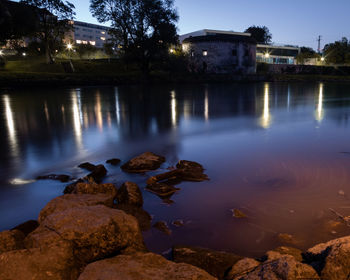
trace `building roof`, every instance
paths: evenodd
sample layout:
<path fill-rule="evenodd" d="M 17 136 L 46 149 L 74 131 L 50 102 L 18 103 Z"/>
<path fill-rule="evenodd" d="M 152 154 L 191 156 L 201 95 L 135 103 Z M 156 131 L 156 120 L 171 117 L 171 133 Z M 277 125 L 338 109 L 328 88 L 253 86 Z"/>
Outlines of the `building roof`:
<path fill-rule="evenodd" d="M 216 33 L 215 35 L 211 35 L 199 36 L 189 37 L 183 40 L 183 43 L 187 43 L 206 42 L 243 42 L 253 44 L 257 44 L 256 40 L 253 38 L 247 35 L 225 34 Z"/>

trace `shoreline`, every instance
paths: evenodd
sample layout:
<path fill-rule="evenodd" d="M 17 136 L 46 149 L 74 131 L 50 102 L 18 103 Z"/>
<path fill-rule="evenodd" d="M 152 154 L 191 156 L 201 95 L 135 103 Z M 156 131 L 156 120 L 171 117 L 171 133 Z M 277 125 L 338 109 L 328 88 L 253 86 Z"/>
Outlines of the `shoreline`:
<path fill-rule="evenodd" d="M 107 86 L 130 85 L 168 84 L 181 83 L 187 84 L 210 83 L 236 83 L 259 82 L 339 82 L 350 83 L 350 76 L 307 75 L 295 74 L 271 74 L 263 75 L 259 74 L 253 75 L 222 75 L 180 74 L 171 74 L 159 73 L 152 74 L 147 78 L 138 73 L 121 75 L 106 75 L 84 74 L 42 73 L 6 72 L 0 71 L 0 88 L 44 87 L 53 86 L 65 87 L 70 86 Z"/>

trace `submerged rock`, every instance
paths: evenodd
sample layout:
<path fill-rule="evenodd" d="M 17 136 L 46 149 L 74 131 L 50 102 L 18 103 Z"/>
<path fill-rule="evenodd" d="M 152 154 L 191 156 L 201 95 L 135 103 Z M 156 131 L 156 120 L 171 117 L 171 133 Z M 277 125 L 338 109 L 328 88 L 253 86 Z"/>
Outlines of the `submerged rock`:
<path fill-rule="evenodd" d="M 54 174 L 50 174 L 48 175 L 39 176 L 35 179 L 40 180 L 57 180 L 62 182 L 66 182 L 70 181 L 71 177 L 67 175 L 62 174 L 58 175 Z"/>
<path fill-rule="evenodd" d="M 17 230 L 5 230 L 7 231 L 0 232 L 0 254 L 5 252 L 22 249 L 24 248 L 24 244 L 23 242 L 25 237 L 23 233 L 21 231 Z"/>
<path fill-rule="evenodd" d="M 196 267 L 182 263 L 174 263 L 165 259 L 164 257 L 151 253 L 138 253 L 133 255 L 120 255 L 116 257 L 95 262 L 88 265 L 80 276 L 78 280 L 93 280 L 97 279 L 102 280 L 169 280 L 213 280 L 217 279 L 213 277 L 206 272 Z"/>
<path fill-rule="evenodd" d="M 296 239 L 293 235 L 285 233 L 279 233 L 277 237 L 279 242 L 283 244 L 290 244 L 295 245 L 299 243 L 300 243 L 300 241 Z"/>
<path fill-rule="evenodd" d="M 170 234 L 172 233 L 168 226 L 166 222 L 162 221 L 160 221 L 156 222 L 153 226 L 155 228 L 164 233 L 168 235 L 172 235 Z"/>
<path fill-rule="evenodd" d="M 165 162 L 165 157 L 161 156 L 155 154 L 150 152 L 147 152 L 133 158 L 123 165 L 121 167 L 123 171 L 133 173 L 143 173 L 149 171 L 158 169 L 161 165 L 161 164 Z"/>
<path fill-rule="evenodd" d="M 150 192 L 154 193 L 160 197 L 163 198 L 170 198 L 173 194 L 179 190 L 181 189 L 173 186 L 162 183 L 154 183 L 150 185 L 147 185 L 145 189 Z"/>
<path fill-rule="evenodd" d="M 243 212 L 238 209 L 231 209 L 232 213 L 233 213 L 233 217 L 236 218 L 245 218 L 247 217 Z"/>
<path fill-rule="evenodd" d="M 106 161 L 106 163 L 116 166 L 120 164 L 121 160 L 117 158 L 112 158 L 114 159 L 110 159 Z"/>
<path fill-rule="evenodd" d="M 18 230 L 20 231 L 26 236 L 33 231 L 39 226 L 39 224 L 37 220 L 30 220 L 28 221 L 23 223 L 19 225 L 18 225 L 11 230 Z"/>
<path fill-rule="evenodd" d="M 138 185 L 132 182 L 125 182 L 119 189 L 118 191 L 117 200 L 119 204 L 127 204 L 132 205 L 138 207 L 142 207 L 143 205 L 143 199 L 141 191 Z"/>
<path fill-rule="evenodd" d="M 27 248 L 33 248 L 40 247 L 63 240 L 70 241 L 74 246 L 75 255 L 81 262 L 86 263 L 103 258 L 124 250 L 145 250 L 142 235 L 137 220 L 133 217 L 120 210 L 112 209 L 102 205 L 97 205 L 93 206 L 75 207 L 60 211 L 55 212 L 45 218 L 37 229 L 26 237 L 25 244 Z"/>
<path fill-rule="evenodd" d="M 27 280 L 31 279 L 36 280 L 48 279 L 59 280 L 74 280 L 78 278 L 79 268 L 75 261 L 73 247 L 69 242 L 61 241 L 60 242 L 37 248 L 19 250 L 7 252 L 0 255 L 0 279 L 13 280 Z"/>
<path fill-rule="evenodd" d="M 226 271 L 230 268 L 238 261 L 243 258 L 231 253 L 220 251 L 216 251 L 208 249 L 196 247 L 188 246 L 174 246 L 172 251 L 173 253 L 173 260 L 178 263 L 185 263 L 190 264 L 205 270 L 210 274 L 220 279 L 223 279 Z"/>
<path fill-rule="evenodd" d="M 308 262 L 312 262 L 313 264 L 320 274 L 322 279 L 330 279 L 335 280 L 348 279 L 350 272 L 350 236 L 341 238 L 335 239 L 328 242 L 319 244 L 309 249 L 304 253 L 304 257 Z"/>
<path fill-rule="evenodd" d="M 92 164 L 88 162 L 87 162 L 80 164 L 78 167 L 85 169 L 91 172 L 92 171 L 96 168 L 96 165 Z"/>
<path fill-rule="evenodd" d="M 79 207 L 88 206 L 100 205 L 104 205 L 108 207 L 113 207 L 113 198 L 111 195 L 101 194 L 96 195 L 86 194 L 67 194 L 56 198 L 52 200 L 40 211 L 38 219 L 39 223 L 42 223 L 45 219 L 45 218 L 54 213 L 64 211 L 68 209 Z"/>
<path fill-rule="evenodd" d="M 107 172 L 106 167 L 105 169 L 104 165 L 100 164 L 101 165 L 97 165 L 93 171 L 85 177 L 89 180 L 91 179 L 97 183 L 100 183 L 105 176 L 106 176 Z"/>
<path fill-rule="evenodd" d="M 185 169 L 194 171 L 203 172 L 204 172 L 204 169 L 202 165 L 196 162 L 192 161 L 184 160 L 180 160 L 176 165 L 177 168 L 180 169 Z"/>

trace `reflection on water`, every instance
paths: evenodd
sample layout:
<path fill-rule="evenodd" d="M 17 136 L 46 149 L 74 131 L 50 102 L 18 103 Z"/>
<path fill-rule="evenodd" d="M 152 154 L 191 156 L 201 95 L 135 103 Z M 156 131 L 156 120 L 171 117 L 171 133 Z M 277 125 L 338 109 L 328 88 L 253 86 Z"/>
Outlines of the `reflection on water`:
<path fill-rule="evenodd" d="M 350 199 L 338 195 L 339 189 L 350 194 L 350 157 L 345 152 L 350 152 L 350 123 L 350 84 L 311 83 L 307 84 L 252 83 L 248 84 L 189 85 L 177 86 L 132 86 L 64 89 L 10 90 L 0 91 L 0 177 L 0 231 L 28 219 L 34 218 L 48 201 L 62 192 L 64 184 L 48 181 L 32 181 L 36 176 L 48 173 L 65 173 L 77 178 L 86 175 L 85 171 L 75 167 L 82 162 L 104 163 L 107 158 L 118 157 L 124 161 L 141 152 L 152 151 L 167 157 L 163 172 L 182 158 L 203 163 L 211 180 L 203 183 L 184 183 L 180 185 L 181 191 L 172 197 L 174 204 L 165 206 L 158 197 L 144 191 L 145 209 L 158 220 L 165 220 L 170 224 L 173 220 L 182 219 L 189 223 L 182 229 L 172 228 L 173 234 L 170 238 L 152 230 L 145 234 L 146 243 L 153 251 L 162 252 L 174 244 L 190 244 L 218 249 L 227 249 L 242 254 L 257 256 L 262 252 L 280 244 L 276 240 L 276 233 L 290 233 L 303 240 L 302 248 L 319 241 L 329 239 L 330 230 L 324 228 L 324 222 L 333 218 L 327 208 L 332 207 L 345 216 L 350 216 Z M 124 174 L 119 168 L 106 165 L 108 169 L 107 181 L 119 185 L 126 180 L 134 181 L 144 188 L 146 176 Z M 246 222 L 234 220 L 230 210 L 237 207 L 248 214 L 249 218 Z M 345 234 L 347 229 L 337 229 L 337 235 Z"/>

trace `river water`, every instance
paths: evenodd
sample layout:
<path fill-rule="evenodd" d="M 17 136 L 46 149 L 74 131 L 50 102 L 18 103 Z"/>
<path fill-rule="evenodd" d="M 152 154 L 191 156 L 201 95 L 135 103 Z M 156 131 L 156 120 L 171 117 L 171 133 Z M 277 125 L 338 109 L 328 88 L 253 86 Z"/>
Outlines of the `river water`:
<path fill-rule="evenodd" d="M 117 167 L 106 165 L 109 173 L 104 182 L 111 182 L 119 186 L 127 179 L 138 183 L 142 189 L 145 201 L 144 208 L 153 216 L 153 223 L 162 220 L 168 222 L 173 234 L 168 236 L 154 229 L 143 233 L 148 247 L 155 252 L 163 252 L 176 244 L 194 245 L 233 252 L 250 256 L 259 256 L 265 251 L 282 244 L 278 237 L 280 233 L 293 235 L 293 246 L 304 249 L 317 243 L 350 233 L 349 227 L 332 222 L 336 217 L 329 207 L 345 216 L 350 216 L 350 84 L 320 83 L 252 83 L 243 84 L 175 85 L 25 89 L 0 89 L 0 230 L 8 229 L 26 220 L 36 218 L 41 208 L 51 199 L 61 194 L 66 184 L 54 181 L 35 181 L 36 176 L 50 173 L 67 174 L 77 178 L 84 176 L 86 172 L 76 166 L 82 162 L 103 163 L 109 158 L 118 157 L 124 161 L 145 151 L 151 151 L 165 156 L 167 160 L 162 169 L 174 166 L 179 159 L 194 160 L 204 165 L 211 181 L 196 183 L 185 182 L 178 186 L 182 189 L 172 197 L 173 204 L 166 203 L 156 196 L 144 190 L 147 175 L 125 174 Z M 246 219 L 233 218 L 231 209 L 239 209 L 247 215 Z M 172 226 L 171 221 L 182 219 L 186 225 L 179 228 Z"/>

